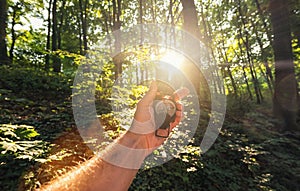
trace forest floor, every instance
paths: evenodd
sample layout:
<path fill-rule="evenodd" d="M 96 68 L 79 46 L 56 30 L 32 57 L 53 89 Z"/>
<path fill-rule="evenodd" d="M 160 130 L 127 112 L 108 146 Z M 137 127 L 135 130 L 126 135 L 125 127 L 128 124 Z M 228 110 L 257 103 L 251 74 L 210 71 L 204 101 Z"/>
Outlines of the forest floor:
<path fill-rule="evenodd" d="M 251 110 L 244 112 L 231 112 L 229 107 L 222 130 L 214 145 L 209 151 L 202 155 L 197 154 L 198 145 L 191 145 L 177 157 L 162 165 L 146 170 L 140 170 L 129 190 L 218 190 L 222 191 L 231 190 L 300 190 L 300 138 L 299 134 L 287 132 L 281 133 L 274 129 L 274 120 L 269 106 L 250 103 L 252 106 Z M 38 93 L 25 94 L 21 91 L 17 92 L 0 83 L 0 141 L 0 190 L 6 191 L 15 190 L 32 190 L 62 174 L 93 156 L 93 152 L 84 144 L 76 128 L 73 117 L 70 94 L 49 89 Z"/>

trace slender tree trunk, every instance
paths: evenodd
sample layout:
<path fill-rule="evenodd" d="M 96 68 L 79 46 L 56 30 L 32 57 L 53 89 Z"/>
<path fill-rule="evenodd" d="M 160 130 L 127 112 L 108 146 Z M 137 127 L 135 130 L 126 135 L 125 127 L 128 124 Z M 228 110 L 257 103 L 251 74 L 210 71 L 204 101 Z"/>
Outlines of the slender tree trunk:
<path fill-rule="evenodd" d="M 274 88 L 274 79 L 271 68 L 269 66 L 268 62 L 265 62 L 264 65 L 266 69 L 266 74 L 270 80 L 271 83 L 273 88 Z"/>
<path fill-rule="evenodd" d="M 150 7 L 152 8 L 150 8 L 151 10 L 151 14 L 152 22 L 155 23 L 156 23 L 156 17 L 157 19 L 156 14 L 156 2 L 158 1 L 154 0 L 151 0 L 151 5 L 154 5 Z"/>
<path fill-rule="evenodd" d="M 52 50 L 55 51 L 57 50 L 57 0 L 53 0 L 52 11 Z"/>
<path fill-rule="evenodd" d="M 14 53 L 14 48 L 17 36 L 16 38 L 16 34 L 15 32 L 16 18 L 16 14 L 18 7 L 18 5 L 14 5 L 16 6 L 12 7 L 13 9 L 12 19 L 11 28 L 11 33 L 12 41 L 11 46 L 9 52 L 9 56 L 11 61 L 13 61 L 13 56 L 14 58 L 13 51 Z"/>
<path fill-rule="evenodd" d="M 253 101 L 253 96 L 251 90 L 250 91 L 250 86 L 248 80 L 247 74 L 245 70 L 245 66 L 242 66 L 243 74 L 245 82 L 247 87 L 247 91 L 249 95 L 251 101 L 252 99 Z"/>
<path fill-rule="evenodd" d="M 269 8 L 271 13 L 271 20 L 274 37 L 273 47 L 274 51 L 275 61 L 275 88 L 273 104 L 274 112 L 275 116 L 283 122 L 284 130 L 300 130 L 296 123 L 297 109 L 297 99 L 298 95 L 297 90 L 297 85 L 295 77 L 295 70 L 293 60 L 292 48 L 291 43 L 291 33 L 289 17 L 289 9 L 288 5 L 289 1 L 283 0 L 271 0 Z"/>
<path fill-rule="evenodd" d="M 7 0 L 0 0 L 0 64 L 5 64 L 10 63 L 10 61 L 7 54 L 6 34 L 7 20 Z"/>
<path fill-rule="evenodd" d="M 225 43 L 223 39 L 222 41 L 221 46 L 219 49 L 219 51 L 223 58 L 224 63 L 225 62 L 227 70 L 227 73 L 231 81 L 231 82 L 233 89 L 233 93 L 236 99 L 238 96 L 238 91 L 235 81 L 231 72 L 229 64 L 230 64 L 226 53 L 227 52 L 223 53 L 223 51 L 221 51 L 223 50 L 227 51 L 225 49 Z M 221 28 L 221 32 L 223 33 L 223 31 Z M 221 50 L 221 47 L 223 49 Z"/>
<path fill-rule="evenodd" d="M 201 10 L 200 15 L 202 24 L 204 31 L 204 42 L 210 49 L 210 50 L 212 57 L 213 62 L 216 62 L 216 58 L 214 50 L 212 45 L 212 43 L 213 45 L 211 36 L 210 23 L 206 20 L 207 16 L 204 14 L 204 10 L 202 4 L 201 6 Z M 222 81 L 219 77 L 219 75 L 216 76 L 212 74 L 212 77 L 215 84 L 214 87 L 215 87 L 215 91 L 223 94 L 225 93 L 224 90 L 224 88 L 222 88 L 221 81 Z M 213 70 L 211 73 L 218 73 L 217 68 L 212 66 Z"/>
<path fill-rule="evenodd" d="M 267 57 L 265 51 L 263 47 L 263 44 L 261 39 L 258 34 L 258 31 L 256 29 L 256 25 L 253 20 L 250 20 L 255 34 L 256 40 L 260 48 L 261 52 L 261 58 L 265 66 L 268 66 L 267 61 Z M 259 68 L 261 71 L 261 72 L 265 79 L 268 85 L 269 90 L 271 94 L 272 95 L 273 95 L 273 91 L 272 84 L 268 75 L 267 76 L 267 72 L 264 72 L 261 66 L 259 66 Z"/>
<path fill-rule="evenodd" d="M 245 83 L 246 83 L 247 91 L 249 95 L 250 100 L 253 100 L 253 97 L 250 87 L 248 80 L 247 74 L 245 70 L 246 65 L 245 67 L 244 63 L 246 63 L 245 60 L 242 55 L 243 49 L 242 51 L 242 46 L 240 42 L 241 41 L 238 41 L 238 45 L 240 52 L 241 55 L 240 55 L 234 50 L 236 55 L 238 56 L 238 59 L 242 61 L 242 66 L 241 66 L 243 71 L 243 75 Z"/>
<path fill-rule="evenodd" d="M 111 28 L 110 23 L 111 25 L 111 13 L 109 8 L 108 10 L 110 11 L 106 11 L 103 13 L 104 21 L 104 26 L 105 26 L 104 30 L 106 34 L 109 34 L 109 32 Z M 111 37 L 112 36 L 108 35 L 109 44 L 113 44 L 111 42 Z M 112 52 L 112 46 L 110 46 L 110 52 Z M 100 7 L 103 9 L 104 9 L 104 7 Z"/>
<path fill-rule="evenodd" d="M 49 0 L 48 11 L 48 16 L 47 20 L 48 24 L 47 29 L 47 35 L 46 50 L 47 54 L 46 52 L 45 63 L 45 70 L 48 71 L 50 66 L 50 51 L 51 41 L 50 43 L 51 39 L 51 12 L 52 0 Z"/>
<path fill-rule="evenodd" d="M 138 76 L 139 72 L 139 66 L 138 65 L 135 67 L 136 71 L 135 70 L 136 76 L 135 75 L 136 79 L 136 85 L 139 85 L 139 81 L 140 83 L 139 78 L 139 74 Z"/>
<path fill-rule="evenodd" d="M 62 29 L 64 18 L 64 14 L 65 10 L 64 12 L 66 1 L 67 0 L 63 0 L 62 3 L 62 5 L 60 9 L 63 11 L 60 11 L 60 19 L 58 27 L 58 31 L 57 35 L 58 43 L 57 45 L 59 50 L 62 50 L 62 38 L 61 40 Z"/>
<path fill-rule="evenodd" d="M 247 60 L 249 64 L 250 72 L 254 86 L 257 102 L 257 104 L 261 104 L 262 100 L 263 102 L 263 97 L 260 88 L 259 83 L 257 77 L 257 76 L 254 65 L 252 61 L 249 45 L 249 42 L 247 34 L 246 35 L 246 41 L 243 40 L 244 44 L 246 48 L 246 50 Z"/>
<path fill-rule="evenodd" d="M 258 14 L 259 12 L 260 19 L 263 24 L 265 31 L 266 29 L 266 34 L 269 41 L 271 42 L 272 38 L 271 39 L 270 31 L 268 31 L 269 28 L 265 19 L 265 16 L 262 9 L 261 10 L 260 2 L 259 4 L 258 0 L 254 0 L 257 8 Z"/>
<path fill-rule="evenodd" d="M 139 0 L 139 18 L 140 30 L 141 28 L 140 33 L 140 42 L 142 45 L 144 37 L 143 24 L 143 0 Z"/>
<path fill-rule="evenodd" d="M 79 39 L 79 49 L 80 55 L 84 55 L 83 47 L 82 38 L 82 30 L 81 23 L 80 12 L 78 16 L 77 14 L 78 31 Z"/>
<path fill-rule="evenodd" d="M 52 11 L 52 51 L 54 52 L 58 50 L 57 47 L 57 35 L 58 31 L 57 22 L 57 0 L 53 0 Z M 61 65 L 60 60 L 56 54 L 55 52 L 53 55 L 53 71 L 56 72 L 60 72 L 61 70 Z"/>
<path fill-rule="evenodd" d="M 114 33 L 115 41 L 115 45 L 114 43 L 115 49 L 115 51 L 113 52 L 117 53 L 115 57 L 114 55 L 113 61 L 115 65 L 115 79 L 119 78 L 121 76 L 122 72 L 122 63 L 123 61 L 121 53 L 121 37 L 120 33 Z M 121 0 L 113 0 L 113 31 L 117 31 L 120 30 L 121 24 L 120 18 L 121 14 Z"/>
<path fill-rule="evenodd" d="M 243 34 L 242 31 L 243 28 L 246 27 L 246 22 L 244 19 L 242 12 L 241 5 L 241 1 L 239 0 L 238 3 L 238 13 L 240 17 L 240 22 L 241 20 L 242 24 L 243 25 L 239 26 L 239 35 L 246 49 L 246 55 L 247 61 L 249 65 L 250 72 L 254 86 L 255 93 L 256 97 L 256 101 L 259 105 L 261 103 L 263 98 L 260 90 L 258 81 L 256 75 L 255 69 L 252 62 L 251 57 L 251 55 L 249 45 L 249 41 L 248 34 L 249 33 L 245 32 L 247 34 Z M 244 38 L 245 36 L 245 40 Z"/>
<path fill-rule="evenodd" d="M 272 85 L 269 78 L 267 74 L 263 69 L 260 64 L 259 66 L 259 70 L 260 68 L 261 73 L 264 77 L 267 83 L 269 91 L 270 91 L 271 95 L 273 95 L 273 90 Z"/>
<path fill-rule="evenodd" d="M 87 32 L 87 10 L 88 0 L 85 0 L 83 4 L 82 0 L 79 0 L 80 15 L 82 31 L 82 43 L 83 41 L 84 55 L 88 49 Z"/>

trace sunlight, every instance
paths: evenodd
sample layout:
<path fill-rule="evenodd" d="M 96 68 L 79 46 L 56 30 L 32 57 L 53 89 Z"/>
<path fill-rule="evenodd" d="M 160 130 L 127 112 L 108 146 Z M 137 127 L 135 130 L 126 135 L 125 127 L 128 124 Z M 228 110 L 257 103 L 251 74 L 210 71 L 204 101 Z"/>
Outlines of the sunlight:
<path fill-rule="evenodd" d="M 170 50 L 168 51 L 164 54 L 163 55 L 160 60 L 161 61 L 165 62 L 166 63 L 174 66 L 179 69 L 181 68 L 184 62 L 185 58 L 182 54 L 178 53 L 179 52 L 171 51 Z"/>

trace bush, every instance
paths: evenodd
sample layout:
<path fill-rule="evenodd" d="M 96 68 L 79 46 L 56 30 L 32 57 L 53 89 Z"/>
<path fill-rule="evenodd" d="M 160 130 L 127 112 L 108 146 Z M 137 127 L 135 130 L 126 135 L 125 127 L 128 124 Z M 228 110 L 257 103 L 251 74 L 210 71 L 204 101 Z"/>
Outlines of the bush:
<path fill-rule="evenodd" d="M 60 97 L 64 97 L 67 95 L 71 95 L 71 90 L 70 86 L 72 85 L 72 80 L 66 76 L 62 74 L 48 73 L 42 70 L 35 69 L 31 68 L 25 68 L 5 66 L 0 66 L 0 87 L 4 89 L 11 90 L 14 94 L 19 95 L 23 97 L 43 99 L 52 98 L 54 97 L 56 99 Z"/>
<path fill-rule="evenodd" d="M 242 116 L 246 113 L 250 112 L 253 108 L 253 103 L 251 100 L 247 99 L 244 97 L 239 97 L 237 98 L 233 96 L 228 95 L 230 96 L 227 96 L 227 107 L 226 114 L 230 116 Z"/>

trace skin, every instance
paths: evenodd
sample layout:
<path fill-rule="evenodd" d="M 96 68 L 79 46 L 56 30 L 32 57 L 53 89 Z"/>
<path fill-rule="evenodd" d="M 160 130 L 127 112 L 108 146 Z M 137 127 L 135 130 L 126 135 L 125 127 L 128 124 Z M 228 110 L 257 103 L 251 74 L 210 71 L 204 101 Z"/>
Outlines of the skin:
<path fill-rule="evenodd" d="M 59 178 L 39 189 L 44 191 L 48 190 L 57 191 L 69 190 L 67 191 L 78 190 L 82 191 L 85 190 L 89 190 L 96 191 L 94 190 L 117 191 L 128 190 L 128 189 L 138 170 L 136 169 L 125 168 L 108 163 L 99 156 L 95 156 L 78 167 Z M 114 144 L 120 144 L 133 149 L 145 149 L 145 154 L 139 158 L 138 165 L 142 164 L 143 160 L 158 147 L 163 144 L 166 138 L 156 137 L 154 131 L 146 134 L 138 134 L 129 130 L 119 138 L 117 140 Z M 152 105 L 154 99 L 157 93 L 157 87 L 156 82 L 152 82 L 150 89 L 138 104 L 134 117 L 135 120 L 139 122 L 146 122 L 150 120 L 153 115 L 149 109 Z M 177 104 L 176 105 L 178 111 L 176 113 L 176 118 L 174 122 L 169 124 L 171 129 L 177 126 L 182 118 L 182 112 L 183 106 L 177 101 L 189 93 L 187 89 L 182 89 L 180 93 L 174 93 L 174 97 Z M 119 154 L 108 148 L 105 152 L 112 154 Z M 125 154 L 132 157 L 136 157 L 130 152 Z M 126 160 L 126 156 L 121 156 L 121 160 Z M 150 127 L 154 129 L 156 127 Z"/>

